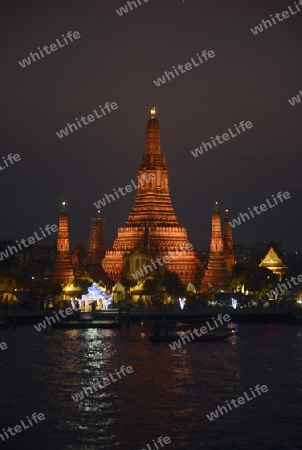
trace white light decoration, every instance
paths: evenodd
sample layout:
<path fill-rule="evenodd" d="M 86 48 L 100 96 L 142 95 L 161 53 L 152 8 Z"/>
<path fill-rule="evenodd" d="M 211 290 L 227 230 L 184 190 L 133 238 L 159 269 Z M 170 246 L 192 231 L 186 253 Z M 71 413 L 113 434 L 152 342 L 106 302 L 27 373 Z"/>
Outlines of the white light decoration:
<path fill-rule="evenodd" d="M 187 298 L 179 298 L 180 309 L 181 308 L 183 310 L 185 305 L 186 299 Z"/>
<path fill-rule="evenodd" d="M 108 309 L 108 307 L 112 302 L 112 300 L 113 294 L 106 293 L 104 289 L 100 288 L 97 283 L 93 283 L 91 287 L 88 288 L 88 292 L 85 296 L 84 294 L 81 299 L 76 299 L 79 301 L 81 305 L 81 309 L 82 309 L 86 310 L 86 306 L 91 306 L 95 301 L 97 304 L 97 306 L 103 309 Z M 87 300 L 87 305 L 86 303 Z"/>

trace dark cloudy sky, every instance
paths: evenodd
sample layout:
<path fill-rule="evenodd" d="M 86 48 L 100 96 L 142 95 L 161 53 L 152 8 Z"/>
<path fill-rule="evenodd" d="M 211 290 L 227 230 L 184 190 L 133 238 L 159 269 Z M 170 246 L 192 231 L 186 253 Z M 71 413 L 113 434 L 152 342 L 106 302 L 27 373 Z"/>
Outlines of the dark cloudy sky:
<path fill-rule="evenodd" d="M 73 246 L 80 234 L 87 245 L 91 219 L 97 211 L 93 203 L 119 186 L 123 187 L 136 178 L 141 156 L 145 149 L 145 127 L 150 107 L 153 102 L 158 106 L 163 150 L 167 158 L 173 204 L 180 223 L 187 227 L 189 237 L 196 250 L 209 246 L 212 205 L 215 200 L 221 201 L 221 210 L 229 206 L 233 217 L 281 191 L 290 191 L 291 199 L 234 229 L 234 242 L 248 245 L 268 239 L 282 242 L 285 249 L 302 251 L 301 172 L 301 133 L 302 103 L 292 107 L 287 100 L 302 91 L 302 11 L 254 37 L 250 29 L 277 12 L 281 12 L 294 5 L 294 1 L 264 0 L 247 1 L 203 0 L 152 0 L 121 17 L 114 11 L 125 4 L 125 0 L 84 0 L 23 1 L 2 4 L 0 24 L 1 74 L 1 150 L 0 161 L 10 153 L 19 153 L 22 160 L 0 172 L 1 200 L 1 216 L 0 237 L 5 237 L 7 220 L 9 238 L 27 238 L 42 225 L 57 223 L 61 200 L 67 200 Z M 124 224 L 134 202 L 134 192 L 101 209 L 107 221 L 107 233 L 110 242 L 117 236 L 117 226 Z M 214 50 L 216 57 L 158 88 L 152 81 L 175 65 L 184 64 L 202 50 Z M 89 114 L 107 101 L 118 103 L 118 110 L 61 139 L 55 133 L 77 117 Z M 254 128 L 196 158 L 189 152 L 214 135 L 221 135 L 241 120 L 253 122 Z M 70 30 L 80 32 L 81 38 L 23 69 L 18 62 L 39 48 L 51 44 Z"/>

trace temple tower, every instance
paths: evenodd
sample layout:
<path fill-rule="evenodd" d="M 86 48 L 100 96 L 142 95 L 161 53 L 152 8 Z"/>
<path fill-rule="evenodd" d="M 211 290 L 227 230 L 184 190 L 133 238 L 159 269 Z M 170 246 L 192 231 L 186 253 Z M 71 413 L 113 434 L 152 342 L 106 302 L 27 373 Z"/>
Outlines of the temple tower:
<path fill-rule="evenodd" d="M 152 106 L 150 118 L 147 123 L 146 136 L 146 153 L 142 155 L 140 167 L 138 172 L 137 191 L 135 202 L 131 212 L 125 225 L 118 228 L 118 235 L 111 249 L 107 251 L 103 263 L 103 268 L 110 278 L 117 282 L 122 279 L 122 274 L 129 280 L 133 280 L 131 274 L 134 269 L 139 269 L 141 259 L 137 258 L 135 262 L 135 267 L 126 267 L 124 262 L 128 259 L 123 257 L 129 254 L 134 247 L 141 248 L 142 254 L 153 259 L 166 257 L 165 267 L 170 271 L 176 273 L 184 285 L 192 281 L 195 285 L 199 283 L 203 267 L 194 250 L 185 252 L 180 251 L 181 246 L 185 247 L 190 245 L 185 227 L 181 227 L 174 212 L 170 196 L 170 190 L 168 182 L 168 173 L 165 156 L 161 151 L 159 122 L 156 116 L 156 109 Z"/>
<path fill-rule="evenodd" d="M 160 129 L 159 122 L 156 117 L 156 110 L 154 106 L 151 110 L 151 117 L 147 123 L 146 136 L 146 154 L 142 155 L 140 168 L 138 174 L 138 183 L 136 199 L 131 213 L 125 226 L 133 226 L 137 225 L 141 227 L 143 223 L 147 226 L 151 225 L 154 220 L 159 225 L 178 225 L 178 221 L 174 212 L 170 196 L 170 189 L 168 183 L 168 173 L 165 155 L 161 153 L 160 144 Z"/>
<path fill-rule="evenodd" d="M 69 223 L 68 218 L 66 211 L 66 202 L 62 202 L 62 211 L 60 215 L 59 222 L 59 228 L 57 242 L 57 251 L 53 270 L 52 275 L 52 281 L 64 285 L 72 281 L 74 278 L 70 255 Z"/>
<path fill-rule="evenodd" d="M 100 211 L 98 211 L 97 217 L 91 219 L 91 228 L 89 244 L 88 262 L 92 264 L 101 264 L 103 258 L 105 253 L 104 242 L 104 229 L 103 224 L 104 220 L 100 217 Z"/>
<path fill-rule="evenodd" d="M 224 256 L 227 268 L 228 274 L 231 275 L 235 261 L 234 254 L 234 249 L 233 244 L 232 233 L 229 216 L 228 214 L 228 210 L 226 210 L 226 213 L 224 219 L 223 227 L 224 235 L 223 233 L 224 247 Z"/>
<path fill-rule="evenodd" d="M 218 209 L 218 204 L 216 201 L 215 209 L 212 216 L 212 231 L 210 249 L 210 253 L 209 257 L 208 264 L 202 283 L 204 290 L 221 290 L 225 289 L 225 286 L 228 279 L 228 273 L 224 255 L 224 241 L 222 236 L 221 225 L 221 218 Z"/>

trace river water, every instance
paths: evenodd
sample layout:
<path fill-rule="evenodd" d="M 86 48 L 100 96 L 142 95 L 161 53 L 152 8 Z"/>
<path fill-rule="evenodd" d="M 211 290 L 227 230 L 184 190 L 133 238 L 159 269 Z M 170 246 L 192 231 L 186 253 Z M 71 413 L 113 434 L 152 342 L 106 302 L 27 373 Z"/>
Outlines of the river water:
<path fill-rule="evenodd" d="M 2 442 L 0 448 L 24 450 L 85 450 L 118 449 L 129 450 L 155 449 L 151 440 L 169 435 L 171 443 L 162 447 L 169 449 L 196 449 L 269 450 L 302 449 L 302 327 L 282 324 L 245 324 L 239 326 L 240 334 L 224 342 L 191 342 L 174 351 L 165 343 L 151 343 L 142 332 L 139 324 L 117 330 L 46 330 L 38 333 L 32 325 L 19 326 L 16 331 L 10 330 L 0 333 L 0 339 L 8 344 L 8 348 L 0 352 L 1 418 L 0 429 L 13 427 L 35 412 L 44 414 L 46 419 Z M 77 402 L 70 397 L 123 366 L 133 366 L 134 372 Z M 217 408 L 253 389 L 258 384 L 267 386 L 269 391 L 212 421 L 205 416 Z"/>

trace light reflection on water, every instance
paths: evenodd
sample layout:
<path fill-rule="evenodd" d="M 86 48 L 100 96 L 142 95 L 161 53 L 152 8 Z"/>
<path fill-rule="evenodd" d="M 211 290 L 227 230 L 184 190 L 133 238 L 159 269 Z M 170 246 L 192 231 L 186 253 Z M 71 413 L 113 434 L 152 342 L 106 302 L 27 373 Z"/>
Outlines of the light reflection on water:
<path fill-rule="evenodd" d="M 300 423 L 302 399 L 302 329 L 298 326 L 260 324 L 246 325 L 239 326 L 241 333 L 230 340 L 221 342 L 188 343 L 179 349 L 172 351 L 167 343 L 151 343 L 139 325 L 131 325 L 129 330 L 57 330 L 38 333 L 31 327 L 19 327 L 15 332 L 9 331 L 4 336 L 9 348 L 0 357 L 0 383 L 6 388 L 1 390 L 1 428 L 15 425 L 34 411 L 45 413 L 46 420 L 2 444 L 2 448 L 29 450 L 41 449 L 80 450 L 111 449 L 139 450 L 159 436 L 169 436 L 172 442 L 167 449 L 223 449 L 272 449 L 300 448 Z M 205 416 L 227 401 L 237 398 L 257 384 L 267 384 L 269 392 L 211 422 Z M 122 365 L 134 367 L 134 372 L 75 403 L 70 397 L 119 369 Z"/>

